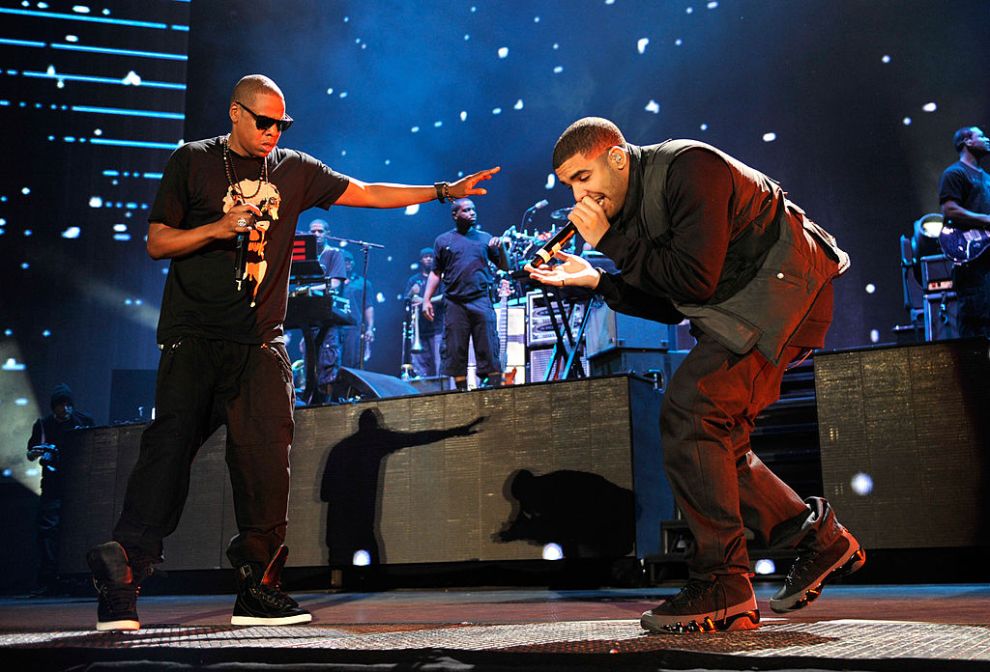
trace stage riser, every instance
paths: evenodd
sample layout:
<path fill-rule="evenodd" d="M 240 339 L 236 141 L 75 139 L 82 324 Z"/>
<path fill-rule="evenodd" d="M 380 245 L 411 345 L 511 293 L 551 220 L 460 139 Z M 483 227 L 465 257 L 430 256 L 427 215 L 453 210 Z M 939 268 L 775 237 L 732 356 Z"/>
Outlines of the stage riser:
<path fill-rule="evenodd" d="M 963 340 L 816 355 L 815 371 L 824 490 L 844 522 L 868 548 L 883 549 L 990 546 L 990 359 L 986 340 Z M 869 474 L 874 488 L 868 495 L 857 494 L 851 484 L 858 473 Z"/>
<path fill-rule="evenodd" d="M 626 376 L 520 386 L 493 390 L 426 395 L 299 410 L 291 455 L 292 473 L 288 534 L 289 566 L 349 565 L 357 548 L 377 552 L 380 562 L 392 564 L 540 559 L 545 542 L 561 543 L 568 557 L 642 557 L 658 552 L 660 520 L 673 514 L 673 503 L 663 471 L 658 434 L 660 395 L 648 382 Z M 85 572 L 84 550 L 107 539 L 121 508 L 126 479 L 136 459 L 143 424 L 81 431 L 67 467 L 70 482 L 66 496 L 60 566 L 62 573 Z M 236 530 L 224 454 L 225 431 L 220 430 L 204 445 L 193 466 L 189 499 L 177 532 L 166 540 L 166 570 L 209 569 L 227 566 L 224 549 Z M 502 542 L 495 537 L 512 519 L 518 520 L 519 503 L 510 491 L 510 478 L 524 468 L 536 475 L 537 505 L 545 515 L 523 520 L 517 529 L 525 538 Z M 483 418 L 474 434 L 439 438 L 429 432 L 449 431 Z"/>

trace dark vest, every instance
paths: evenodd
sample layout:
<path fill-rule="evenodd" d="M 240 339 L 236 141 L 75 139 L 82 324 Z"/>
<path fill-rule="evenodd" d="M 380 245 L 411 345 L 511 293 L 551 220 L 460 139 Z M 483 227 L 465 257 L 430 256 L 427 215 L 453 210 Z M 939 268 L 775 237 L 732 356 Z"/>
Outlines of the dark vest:
<path fill-rule="evenodd" d="M 788 342 L 805 318 L 822 288 L 849 267 L 849 259 L 830 234 L 806 217 L 804 211 L 788 200 L 779 185 L 768 177 L 709 145 L 690 140 L 670 140 L 660 144 L 642 147 L 627 145 L 641 176 L 641 193 L 628 196 L 641 199 L 637 217 L 626 219 L 616 225 L 627 231 L 661 246 L 669 242 L 671 225 L 666 198 L 666 177 L 671 161 L 688 149 L 703 149 L 718 155 L 729 166 L 733 182 L 732 212 L 730 216 L 735 234 L 730 241 L 722 273 L 713 296 L 703 304 L 674 303 L 675 307 L 698 327 L 732 351 L 741 355 L 755 347 L 770 360 L 776 363 Z"/>

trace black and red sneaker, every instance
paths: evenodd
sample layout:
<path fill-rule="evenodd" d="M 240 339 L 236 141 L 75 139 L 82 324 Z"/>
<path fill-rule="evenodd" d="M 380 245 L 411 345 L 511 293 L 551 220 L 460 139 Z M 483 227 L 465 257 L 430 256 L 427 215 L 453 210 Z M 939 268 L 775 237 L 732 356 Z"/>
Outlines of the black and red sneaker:
<path fill-rule="evenodd" d="M 644 629 L 657 633 L 707 632 L 754 629 L 759 627 L 760 617 L 756 597 L 748 577 L 742 574 L 718 575 L 712 582 L 692 578 L 679 593 L 641 616 L 641 625 Z"/>
<path fill-rule="evenodd" d="M 846 528 L 840 526 L 839 534 L 829 546 L 820 550 L 804 550 L 797 557 L 785 579 L 784 584 L 770 600 L 770 608 L 777 613 L 785 613 L 803 608 L 812 602 L 820 595 L 825 584 L 832 579 L 849 574 L 858 570 L 865 564 L 866 554 L 857 540 Z"/>

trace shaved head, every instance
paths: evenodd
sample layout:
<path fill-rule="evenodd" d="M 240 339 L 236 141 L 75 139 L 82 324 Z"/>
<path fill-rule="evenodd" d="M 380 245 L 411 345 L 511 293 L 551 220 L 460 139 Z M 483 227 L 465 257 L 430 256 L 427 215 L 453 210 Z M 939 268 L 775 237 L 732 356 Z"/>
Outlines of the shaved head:
<path fill-rule="evenodd" d="M 242 77 L 235 86 L 232 93 L 230 102 L 233 103 L 239 100 L 249 104 L 254 101 L 255 96 L 262 93 L 267 93 L 276 95 L 284 100 L 284 95 L 276 83 L 267 76 L 259 74 L 253 74 Z"/>

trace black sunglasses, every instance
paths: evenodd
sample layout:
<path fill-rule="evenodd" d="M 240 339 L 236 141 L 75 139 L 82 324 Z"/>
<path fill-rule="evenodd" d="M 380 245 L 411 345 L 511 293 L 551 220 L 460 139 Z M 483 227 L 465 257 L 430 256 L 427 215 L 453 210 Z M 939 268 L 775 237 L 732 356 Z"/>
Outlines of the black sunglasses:
<path fill-rule="evenodd" d="M 261 131 L 266 130 L 275 124 L 279 132 L 283 132 L 289 128 L 293 123 L 293 119 L 288 115 L 284 115 L 281 119 L 277 119 L 262 115 L 258 115 L 245 105 L 239 101 L 233 101 L 239 106 L 250 114 L 254 118 L 257 129 Z"/>

